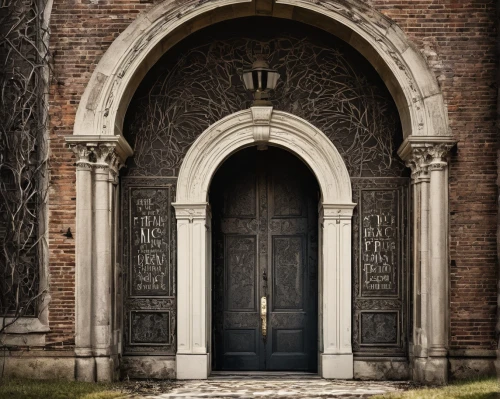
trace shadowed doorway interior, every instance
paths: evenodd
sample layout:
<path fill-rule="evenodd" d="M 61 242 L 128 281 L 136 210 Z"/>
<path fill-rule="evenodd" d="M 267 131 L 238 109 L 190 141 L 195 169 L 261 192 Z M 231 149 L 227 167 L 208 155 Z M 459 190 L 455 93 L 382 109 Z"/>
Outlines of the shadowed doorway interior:
<path fill-rule="evenodd" d="M 213 232 L 213 370 L 252 371 L 264 370 L 317 372 L 318 333 L 318 212 L 319 190 L 316 179 L 302 161 L 287 151 L 273 147 L 260 151 L 254 146 L 235 153 L 221 167 L 214 177 L 210 192 Z"/>

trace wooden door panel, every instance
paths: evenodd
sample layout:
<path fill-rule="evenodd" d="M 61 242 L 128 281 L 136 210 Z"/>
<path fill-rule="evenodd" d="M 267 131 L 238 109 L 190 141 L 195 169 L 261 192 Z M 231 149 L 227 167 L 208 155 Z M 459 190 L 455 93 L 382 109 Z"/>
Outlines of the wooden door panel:
<path fill-rule="evenodd" d="M 257 256 L 256 252 L 257 236 L 229 235 L 225 235 L 225 248 L 226 252 L 225 256 L 226 264 L 224 268 L 226 272 L 225 279 L 225 310 L 236 312 L 257 312 L 257 301 L 258 295 L 256 283 L 257 283 L 257 267 L 256 262 Z"/>
<path fill-rule="evenodd" d="M 273 282 L 272 299 L 272 311 L 287 310 L 304 310 L 304 295 L 305 291 L 304 282 L 304 277 L 305 273 L 304 266 L 305 237 L 301 236 L 272 236 L 272 264 L 273 268 L 272 277 Z"/>
<path fill-rule="evenodd" d="M 284 151 L 271 148 L 267 151 L 244 150 L 228 160 L 214 179 L 210 197 L 213 211 L 214 249 L 214 369 L 231 370 L 315 370 L 317 353 L 317 256 L 308 252 L 317 250 L 317 185 L 315 179 L 299 159 Z M 260 314 L 261 297 L 267 297 L 267 336 L 263 335 Z"/>

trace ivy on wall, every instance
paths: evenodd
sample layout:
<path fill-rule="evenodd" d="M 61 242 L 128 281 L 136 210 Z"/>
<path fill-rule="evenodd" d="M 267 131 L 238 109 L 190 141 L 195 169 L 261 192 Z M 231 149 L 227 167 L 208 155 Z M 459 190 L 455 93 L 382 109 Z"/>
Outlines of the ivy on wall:
<path fill-rule="evenodd" d="M 0 3 L 0 193 L 0 315 L 10 315 L 15 319 L 22 316 L 35 316 L 40 310 L 40 301 L 44 291 L 40 286 L 40 272 L 43 266 L 42 248 L 44 236 L 45 210 L 44 206 L 47 193 L 47 158 L 48 154 L 46 138 L 47 116 L 47 92 L 49 57 L 47 44 L 48 30 L 44 22 L 47 0 L 5 0 Z M 5 320 L 0 325 L 0 333 L 6 326 Z"/>

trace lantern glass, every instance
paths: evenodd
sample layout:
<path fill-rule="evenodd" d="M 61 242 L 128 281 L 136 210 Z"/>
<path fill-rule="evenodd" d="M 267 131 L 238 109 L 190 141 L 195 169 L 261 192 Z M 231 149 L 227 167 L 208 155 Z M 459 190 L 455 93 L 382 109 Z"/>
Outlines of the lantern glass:
<path fill-rule="evenodd" d="M 278 80 L 280 76 L 280 75 L 277 71 L 271 70 L 268 71 L 267 84 L 267 89 L 272 90 L 273 90 L 276 88 Z"/>
<path fill-rule="evenodd" d="M 249 71 L 245 71 L 242 76 L 244 84 L 246 89 L 251 91 L 255 90 L 253 80 L 253 74 L 251 70 L 247 70 Z"/>

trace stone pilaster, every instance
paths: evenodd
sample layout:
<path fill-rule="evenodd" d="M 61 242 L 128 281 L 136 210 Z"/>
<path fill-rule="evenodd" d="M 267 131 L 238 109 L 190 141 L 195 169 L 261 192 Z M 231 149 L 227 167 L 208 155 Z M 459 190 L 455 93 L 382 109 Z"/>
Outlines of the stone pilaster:
<path fill-rule="evenodd" d="M 446 201 L 448 184 L 446 180 L 447 172 L 447 166 L 446 157 L 449 147 L 442 145 L 435 145 L 430 151 L 432 159 L 429 165 L 430 176 L 429 211 L 430 221 L 429 225 L 430 231 L 430 271 L 429 275 L 430 281 L 429 287 L 430 293 L 430 326 L 428 359 L 426 367 L 425 378 L 427 382 L 440 384 L 448 381 L 448 363 L 447 359 L 448 345 L 448 339 L 446 331 L 449 305 L 448 300 L 448 250 L 447 246 L 448 226 L 448 218 Z"/>
<path fill-rule="evenodd" d="M 351 336 L 352 311 L 351 307 L 352 299 L 351 275 L 352 271 L 351 260 L 351 249 L 352 215 L 355 204 L 348 205 L 344 204 L 340 205 L 323 203 L 320 209 L 319 223 L 320 227 L 320 240 L 323 244 L 322 249 L 319 280 L 322 291 L 321 296 L 319 319 L 322 339 L 320 343 L 320 375 L 325 378 L 353 379 L 353 360 Z"/>
<path fill-rule="evenodd" d="M 75 353 L 77 357 L 75 371 L 77 380 L 88 381 L 111 381 L 114 377 L 114 370 L 111 335 L 112 293 L 113 251 L 115 250 L 112 237 L 113 210 L 112 187 L 117 181 L 118 171 L 132 151 L 128 145 L 121 137 L 113 136 L 108 138 L 87 136 L 83 137 L 72 136 L 66 139 L 70 146 L 77 155 L 77 165 L 76 281 L 76 332 Z"/>
<path fill-rule="evenodd" d="M 173 203 L 176 212 L 178 249 L 177 278 L 178 295 L 177 304 L 177 354 L 176 359 L 177 379 L 207 379 L 210 373 L 210 357 L 208 352 L 210 319 L 211 309 L 210 293 L 211 287 L 210 281 L 211 259 L 211 215 L 208 203 L 193 203 L 187 204 Z"/>

